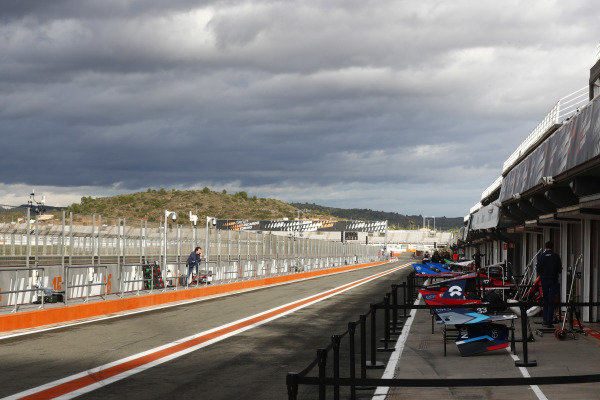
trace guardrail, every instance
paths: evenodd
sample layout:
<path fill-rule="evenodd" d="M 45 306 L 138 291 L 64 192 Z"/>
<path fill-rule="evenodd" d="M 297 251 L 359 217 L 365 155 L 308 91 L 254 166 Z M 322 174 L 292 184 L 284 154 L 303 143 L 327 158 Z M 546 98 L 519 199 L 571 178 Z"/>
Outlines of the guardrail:
<path fill-rule="evenodd" d="M 505 175 L 516 163 L 520 158 L 524 156 L 543 138 L 550 128 L 576 113 L 578 110 L 589 102 L 589 87 L 586 86 L 575 91 L 560 99 L 552 108 L 544 118 L 531 132 L 526 138 L 508 158 L 503 165 L 502 174 Z"/>
<path fill-rule="evenodd" d="M 348 323 L 348 329 L 340 334 L 332 335 L 330 344 L 326 347 L 318 349 L 316 357 L 303 371 L 287 373 L 286 381 L 288 400 L 297 400 L 300 385 L 318 387 L 318 399 L 323 400 L 327 398 L 327 387 L 333 390 L 333 399 L 340 400 L 340 387 L 349 387 L 350 399 L 356 400 L 358 390 L 372 390 L 378 387 L 474 387 L 497 386 L 520 386 L 600 382 L 600 374 L 593 374 L 570 376 L 550 376 L 526 378 L 477 378 L 471 377 L 467 379 L 397 379 L 367 378 L 366 369 L 381 369 L 386 366 L 377 360 L 377 352 L 387 352 L 393 350 L 388 344 L 394 341 L 391 335 L 401 333 L 398 323 L 407 319 L 406 311 L 414 309 L 445 309 L 460 308 L 475 309 L 490 305 L 488 303 L 455 305 L 422 305 L 412 304 L 417 299 L 417 289 L 423 287 L 417 283 L 421 278 L 412 272 L 401 285 L 393 284 L 381 303 L 371 304 L 368 313 L 362 314 L 358 320 Z M 519 307 L 521 315 L 521 338 L 515 340 L 514 331 L 511 327 L 510 347 L 513 354 L 517 354 L 516 343 L 520 341 L 522 348 L 522 360 L 515 361 L 515 365 L 521 367 L 532 367 L 537 365 L 536 361 L 529 359 L 528 343 L 531 339 L 529 335 L 527 309 L 533 305 L 542 306 L 545 302 L 517 302 L 509 305 Z M 575 307 L 593 307 L 600 306 L 600 302 L 572 302 L 554 302 L 554 306 L 565 307 L 569 310 L 571 330 L 576 320 L 573 316 Z M 348 336 L 348 376 L 341 377 L 340 353 L 341 341 Z M 385 346 L 377 348 L 377 310 L 384 310 L 383 323 L 383 336 L 380 340 Z M 360 331 L 360 359 L 359 363 L 360 377 L 356 374 L 355 339 L 357 326 Z M 367 361 L 367 316 L 370 316 L 370 335 L 369 340 L 370 360 Z M 330 352 L 333 358 L 333 367 L 327 377 L 327 362 Z M 397 288 L 403 288 L 403 303 L 398 304 Z M 317 367 L 317 377 L 307 375 Z M 398 311 L 404 311 L 403 317 L 397 315 Z M 530 287 L 534 285 L 521 285 Z"/>

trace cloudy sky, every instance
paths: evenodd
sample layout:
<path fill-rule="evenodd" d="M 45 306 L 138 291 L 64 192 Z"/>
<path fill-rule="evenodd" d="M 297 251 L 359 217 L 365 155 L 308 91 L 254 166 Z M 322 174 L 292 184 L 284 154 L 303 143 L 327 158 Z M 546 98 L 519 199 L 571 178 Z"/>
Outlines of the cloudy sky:
<path fill-rule="evenodd" d="M 595 1 L 432 1 L 328 0 L 285 1 L 100 0 L 0 0 L 0 204 L 22 204 L 33 186 L 54 205 L 70 204 L 84 195 L 101 196 L 157 188 L 216 188 L 291 201 L 309 201 L 331 206 L 356 207 L 430 215 L 463 216 L 500 172 L 502 163 L 561 97 L 586 85 L 600 35 Z"/>

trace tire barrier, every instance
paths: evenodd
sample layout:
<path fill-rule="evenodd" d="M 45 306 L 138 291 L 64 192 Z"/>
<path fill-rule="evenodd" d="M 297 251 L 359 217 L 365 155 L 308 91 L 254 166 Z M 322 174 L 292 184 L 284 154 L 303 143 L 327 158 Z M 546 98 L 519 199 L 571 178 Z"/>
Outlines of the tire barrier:
<path fill-rule="evenodd" d="M 568 376 L 551 376 L 520 378 L 411 379 L 397 379 L 367 378 L 367 369 L 381 369 L 386 366 L 377 360 L 377 352 L 386 352 L 390 350 L 387 344 L 393 342 L 392 335 L 401 332 L 400 323 L 406 321 L 406 311 L 415 309 L 420 310 L 447 309 L 460 308 L 475 309 L 489 305 L 488 303 L 451 305 L 421 305 L 413 304 L 417 298 L 421 277 L 415 276 L 413 271 L 402 284 L 393 284 L 381 303 L 370 304 L 368 313 L 360 315 L 358 320 L 348 323 L 348 329 L 340 334 L 332 335 L 330 344 L 326 347 L 318 349 L 316 357 L 303 371 L 287 373 L 286 381 L 288 400 L 297 400 L 300 386 L 318 387 L 318 400 L 327 399 L 327 388 L 333 389 L 333 399 L 340 400 L 340 387 L 348 387 L 351 400 L 357 399 L 357 390 L 372 390 L 378 387 L 475 387 L 498 386 L 517 386 L 569 384 L 600 382 L 600 374 L 592 374 Z M 510 345 L 511 351 L 516 354 L 516 342 L 520 342 L 522 349 L 522 360 L 515 361 L 516 367 L 534 367 L 538 362 L 529 359 L 528 343 L 531 339 L 528 328 L 528 309 L 534 306 L 542 307 L 544 302 L 517 302 L 509 305 L 519 308 L 521 313 L 521 337 L 515 340 L 513 327 L 511 331 Z M 348 348 L 348 376 L 342 378 L 340 367 L 340 345 L 347 336 Z M 575 311 L 576 307 L 600 307 L 600 302 L 571 302 L 554 302 L 555 306 L 568 308 L 570 315 L 576 315 Z M 384 310 L 383 330 L 384 336 L 381 340 L 385 345 L 377 349 L 377 310 Z M 356 350 L 355 346 L 357 327 L 359 332 L 360 359 L 358 365 L 360 372 L 358 377 L 356 372 L 357 362 L 355 358 Z M 333 358 L 333 367 L 331 373 L 327 375 L 327 363 L 330 353 Z M 398 304 L 398 291 L 403 288 L 402 304 Z M 317 366 L 317 376 L 307 376 Z M 571 317 L 571 327 L 580 320 Z M 371 333 L 367 341 L 367 325 Z M 367 350 L 371 358 L 367 361 Z M 404 315 L 398 315 L 401 310 Z M 369 316 L 370 323 L 366 324 Z"/>

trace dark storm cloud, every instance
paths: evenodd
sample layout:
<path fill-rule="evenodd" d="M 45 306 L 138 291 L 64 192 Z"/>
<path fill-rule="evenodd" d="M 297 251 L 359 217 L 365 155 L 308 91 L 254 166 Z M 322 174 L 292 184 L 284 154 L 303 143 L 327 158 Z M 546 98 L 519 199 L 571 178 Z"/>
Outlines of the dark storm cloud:
<path fill-rule="evenodd" d="M 585 84 L 594 41 L 600 31 L 594 19 L 592 2 L 558 3 L 481 2 L 275 1 L 66 1 L 9 1 L 0 11 L 0 133 L 4 149 L 0 162 L 0 183 L 74 187 L 87 186 L 133 190 L 146 187 L 187 187 L 198 183 L 253 188 L 258 192 L 301 200 L 296 187 L 317 187 L 325 200 L 348 195 L 397 208 L 379 192 L 378 185 L 394 185 L 465 188 L 455 209 L 469 209 L 463 198 L 478 200 L 479 193 L 500 174 L 501 164 L 561 96 Z"/>

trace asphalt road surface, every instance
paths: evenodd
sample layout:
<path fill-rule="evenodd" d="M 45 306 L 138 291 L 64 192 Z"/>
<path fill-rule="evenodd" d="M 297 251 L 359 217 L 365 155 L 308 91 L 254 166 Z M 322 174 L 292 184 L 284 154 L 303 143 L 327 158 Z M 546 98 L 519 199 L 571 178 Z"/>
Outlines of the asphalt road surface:
<path fill-rule="evenodd" d="M 332 334 L 346 331 L 348 322 L 367 312 L 369 304 L 381 301 L 391 284 L 402 282 L 411 268 L 407 267 L 240 333 L 112 383 L 104 384 L 92 391 L 81 395 L 80 399 L 281 399 L 286 398 L 286 372 L 303 370 L 315 357 L 317 348 L 328 346 Z M 398 262 L 214 299 L 97 322 L 0 340 L 0 397 L 8 396 L 167 344 L 182 338 L 202 332 L 390 269 L 407 262 L 407 258 Z M 302 388 L 300 398 L 313 398 L 313 389 Z M 368 373 L 373 377 L 381 375 L 381 370 Z M 377 356 L 384 361 L 387 355 L 381 353 Z"/>

